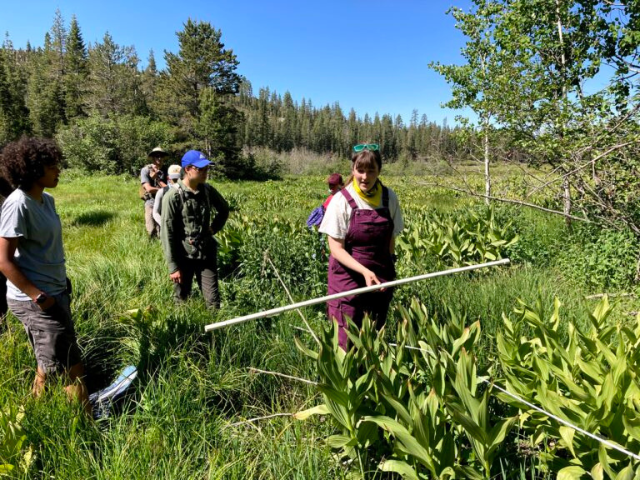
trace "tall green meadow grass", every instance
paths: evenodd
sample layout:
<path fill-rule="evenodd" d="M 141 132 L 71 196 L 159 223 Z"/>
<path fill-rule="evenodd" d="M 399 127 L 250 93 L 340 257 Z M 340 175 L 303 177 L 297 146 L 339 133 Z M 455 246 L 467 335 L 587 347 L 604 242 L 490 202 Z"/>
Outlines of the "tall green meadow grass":
<path fill-rule="evenodd" d="M 29 395 L 35 364 L 24 330 L 11 315 L 0 338 L 0 410 L 24 407 L 23 427 L 26 436 L 20 455 L 0 460 L 15 465 L 11 477 L 35 479 L 331 479 L 348 477 L 351 467 L 337 460 L 323 439 L 335 431 L 322 417 L 301 423 L 286 415 L 260 420 L 253 419 L 278 414 L 289 414 L 314 406 L 319 400 L 313 388 L 305 383 L 250 370 L 254 368 L 314 380 L 317 376 L 313 363 L 295 348 L 294 337 L 311 346 L 312 340 L 297 312 L 293 312 L 204 334 L 204 325 L 290 303 L 268 260 L 272 260 L 296 301 L 326 294 L 326 260 L 320 239 L 303 225 L 310 210 L 321 204 L 326 194 L 323 176 L 287 178 L 281 181 L 255 182 L 213 182 L 234 208 L 220 241 L 231 247 L 220 258 L 222 309 L 208 312 L 198 292 L 186 305 L 174 306 L 171 285 L 159 242 L 146 239 L 142 203 L 137 197 L 137 180 L 127 177 L 87 177 L 64 174 L 59 187 L 52 191 L 63 226 L 68 273 L 73 283 L 73 311 L 91 391 L 108 385 L 124 365 L 135 364 L 140 372 L 131 396 L 109 418 L 94 422 L 84 417 L 79 406 L 68 402 L 55 384 L 37 402 Z M 510 206 L 496 206 L 497 222 L 512 221 L 512 228 L 521 238 L 511 250 L 513 265 L 475 274 L 444 277 L 397 289 L 387 331 L 395 332 L 396 305 L 406 305 L 416 297 L 436 315 L 449 308 L 466 313 L 470 321 L 481 320 L 486 356 L 479 361 L 488 362 L 503 312 L 511 312 L 520 299 L 531 304 L 539 299 L 551 306 L 555 296 L 565 305 L 564 317 L 580 323 L 592 305 L 584 296 L 610 284 L 587 281 L 589 266 L 569 270 L 570 258 L 579 263 L 582 237 L 569 235 L 560 219 Z M 455 193 L 421 185 L 424 177 L 389 177 L 385 183 L 394 188 L 409 219 L 413 210 L 427 208 L 453 217 L 466 209 L 483 209 L 480 203 Z M 399 277 L 426 273 L 434 268 L 435 260 L 427 255 L 414 262 L 398 262 Z M 326 322 L 323 305 L 302 312 L 317 332 Z M 614 317 L 624 320 L 636 301 L 627 299 L 614 311 Z M 619 290 L 632 287 L 622 279 L 614 284 Z"/>

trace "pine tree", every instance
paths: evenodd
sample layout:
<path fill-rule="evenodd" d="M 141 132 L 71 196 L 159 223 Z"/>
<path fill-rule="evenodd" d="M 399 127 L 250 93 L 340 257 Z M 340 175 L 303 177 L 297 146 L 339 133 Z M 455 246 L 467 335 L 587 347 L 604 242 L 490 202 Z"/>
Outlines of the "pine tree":
<path fill-rule="evenodd" d="M 55 133 L 59 124 L 63 124 L 65 119 L 64 102 L 64 95 L 62 79 L 57 72 L 57 58 L 52 41 L 51 35 L 48 31 L 45 36 L 43 49 L 38 49 L 32 53 L 29 62 L 29 72 L 27 103 L 30 121 L 32 125 L 33 133 L 38 136 L 52 137 Z"/>
<path fill-rule="evenodd" d="M 139 114 L 142 107 L 141 90 L 139 86 L 138 66 L 139 60 L 133 47 L 122 47 L 115 43 L 108 31 L 103 38 L 103 42 L 95 45 L 89 49 L 89 70 L 87 98 L 87 105 L 90 110 L 104 117 L 114 114 Z"/>
<path fill-rule="evenodd" d="M 159 74 L 157 68 L 154 51 L 150 50 L 147 61 L 147 65 L 140 75 L 139 90 L 139 106 L 140 114 L 156 117 L 161 103 L 158 98 L 158 92 Z"/>
<path fill-rule="evenodd" d="M 208 157 L 216 162 L 227 177 L 234 178 L 244 177 L 251 172 L 244 171 L 243 166 L 239 161 L 241 148 L 239 132 L 242 122 L 242 115 L 234 106 L 227 104 L 228 96 L 217 93 L 213 87 L 208 87 L 201 94 L 201 101 L 199 109 L 201 113 L 197 127 L 197 133 L 204 142 L 204 149 Z"/>
<path fill-rule="evenodd" d="M 67 34 L 63 18 L 59 9 L 57 9 L 55 15 L 53 24 L 50 31 L 50 43 L 44 50 L 45 59 L 44 63 L 47 85 L 46 85 L 48 100 L 51 110 L 55 110 L 54 117 L 55 116 L 54 130 L 47 135 L 52 135 L 59 123 L 66 123 L 65 89 L 64 80 L 66 71 L 65 64 L 65 57 Z"/>
<path fill-rule="evenodd" d="M 11 41 L 7 35 L 0 51 L 0 146 L 16 139 L 23 134 L 30 132 L 30 125 L 28 117 L 28 110 L 25 104 L 25 98 L 26 72 L 18 60 L 17 53 L 14 49 Z"/>
<path fill-rule="evenodd" d="M 88 56 L 87 51 L 75 14 L 71 21 L 69 31 L 66 40 L 66 50 L 64 58 L 65 71 L 64 80 L 65 102 L 65 109 L 66 117 L 68 121 L 78 117 L 84 116 L 84 98 L 88 73 Z"/>
<path fill-rule="evenodd" d="M 184 29 L 177 33 L 179 44 L 179 50 L 177 54 L 165 51 L 165 59 L 167 66 L 167 76 L 163 85 L 165 88 L 164 95 L 171 99 L 174 108 L 163 113 L 173 116 L 175 121 L 187 126 L 199 120 L 201 100 L 200 93 L 208 87 L 215 89 L 217 95 L 230 95 L 235 94 L 239 91 L 240 77 L 236 72 L 238 62 L 232 50 L 227 50 L 221 40 L 222 32 L 214 28 L 207 22 L 195 22 L 190 19 L 184 24 Z"/>

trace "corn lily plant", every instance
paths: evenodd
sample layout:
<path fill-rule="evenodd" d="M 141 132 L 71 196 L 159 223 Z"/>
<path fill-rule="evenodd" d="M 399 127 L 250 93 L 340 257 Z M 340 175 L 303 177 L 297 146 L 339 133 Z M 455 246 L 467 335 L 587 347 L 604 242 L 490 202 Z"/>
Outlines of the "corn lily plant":
<path fill-rule="evenodd" d="M 624 323 L 612 324 L 608 319 L 612 309 L 606 296 L 589 316 L 589 327 L 582 330 L 573 322 L 568 322 L 566 332 L 561 328 L 560 303 L 556 298 L 550 317 L 546 317 L 541 301 L 534 306 L 522 304 L 516 311 L 517 318 L 513 321 L 504 315 L 504 331 L 497 336 L 500 365 L 504 374 L 506 389 L 533 404 L 562 419 L 636 453 L 640 450 L 640 315 L 631 326 Z M 501 400 L 521 409 L 521 426 L 529 435 L 533 444 L 545 444 L 545 449 L 540 458 L 550 472 L 558 472 L 558 478 L 571 479 L 587 478 L 640 479 L 640 469 L 636 460 L 540 413 L 504 394 L 500 394 Z"/>
<path fill-rule="evenodd" d="M 467 327 L 466 319 L 449 312 L 449 318 L 442 320 L 430 318 L 425 307 L 415 300 L 409 309 L 401 309 L 402 320 L 398 325 L 395 345 L 385 341 L 384 328 L 377 332 L 369 319 L 365 319 L 360 330 L 351 323 L 349 332 L 350 348 L 345 352 L 339 347 L 335 325 L 323 332 L 318 351 L 312 351 L 297 340 L 298 348 L 316 361 L 320 380 L 319 388 L 324 400 L 323 404 L 297 414 L 301 420 L 313 414 L 329 414 L 341 432 L 326 439 L 329 445 L 339 450 L 341 456 L 356 460 L 362 478 L 373 469 L 399 473 L 409 479 L 432 478 L 468 478 L 487 479 L 496 473 L 495 460 L 516 418 L 493 418 L 488 401 L 492 389 L 479 386 L 474 349 L 480 337 L 480 326 L 478 321 Z"/>

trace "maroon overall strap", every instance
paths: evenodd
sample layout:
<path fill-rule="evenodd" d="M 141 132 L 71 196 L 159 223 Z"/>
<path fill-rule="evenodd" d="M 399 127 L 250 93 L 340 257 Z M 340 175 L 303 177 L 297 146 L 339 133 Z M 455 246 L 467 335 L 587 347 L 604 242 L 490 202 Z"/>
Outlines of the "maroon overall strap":
<path fill-rule="evenodd" d="M 358 208 L 358 207 L 355 201 L 349 192 L 348 192 L 346 188 L 343 188 L 343 189 L 339 191 L 344 195 L 350 206 L 354 210 Z"/>

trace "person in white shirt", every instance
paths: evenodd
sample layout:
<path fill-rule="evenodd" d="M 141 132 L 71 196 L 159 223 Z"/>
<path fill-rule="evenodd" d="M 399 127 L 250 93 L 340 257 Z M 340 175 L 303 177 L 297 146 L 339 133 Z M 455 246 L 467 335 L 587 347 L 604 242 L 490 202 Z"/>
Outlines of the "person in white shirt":
<path fill-rule="evenodd" d="M 169 184 L 161 189 L 158 190 L 155 197 L 153 209 L 153 217 L 157 225 L 161 226 L 162 199 L 164 195 L 169 188 L 178 188 L 178 181 L 181 176 L 181 165 L 171 165 L 168 169 Z"/>
<path fill-rule="evenodd" d="M 382 162 L 378 144 L 365 143 L 353 146 L 352 173 L 345 183 L 345 187 L 334 195 L 327 208 L 318 232 L 327 234 L 330 252 L 328 279 L 328 293 L 332 294 L 395 280 L 395 238 L 404 228 L 403 218 L 397 197 L 393 191 L 383 185 L 379 178 Z M 346 350 L 348 342 L 346 332 L 348 328 L 346 317 L 351 318 L 356 325 L 360 326 L 364 315 L 368 314 L 380 329 L 385 322 L 394 289 L 387 289 L 357 296 L 349 296 L 327 302 L 329 319 L 337 322 L 339 327 L 339 344 Z"/>

